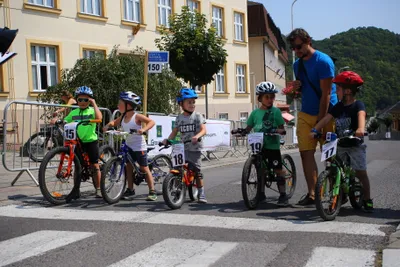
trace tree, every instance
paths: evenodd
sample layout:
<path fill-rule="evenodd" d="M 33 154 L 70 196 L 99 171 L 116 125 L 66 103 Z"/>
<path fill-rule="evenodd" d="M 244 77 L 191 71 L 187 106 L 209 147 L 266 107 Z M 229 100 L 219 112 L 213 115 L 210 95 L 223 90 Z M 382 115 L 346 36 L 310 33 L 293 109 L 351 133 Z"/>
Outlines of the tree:
<path fill-rule="evenodd" d="M 380 124 L 377 119 L 372 119 L 367 128 L 368 133 L 376 133 L 376 132 L 379 128 Z"/>
<path fill-rule="evenodd" d="M 386 126 L 386 130 L 387 132 L 391 131 L 389 129 L 393 122 L 393 118 L 391 114 L 387 114 L 382 120 L 382 123 Z"/>
<path fill-rule="evenodd" d="M 106 107 L 112 111 L 116 109 L 118 100 L 119 93 L 123 91 L 132 91 L 143 97 L 144 80 L 144 50 L 141 48 L 136 48 L 128 55 L 118 55 L 116 46 L 107 57 L 98 54 L 89 59 L 79 59 L 71 70 L 63 70 L 63 74 L 60 83 L 47 89 L 45 93 L 39 95 L 38 100 L 42 102 L 59 102 L 60 96 L 62 90 L 69 90 L 72 92 L 78 87 L 84 85 L 91 87 L 93 89 L 96 101 L 100 107 Z M 181 88 L 181 84 L 170 70 L 164 69 L 161 74 L 153 74 L 149 75 L 148 84 L 148 107 L 149 111 L 169 114 L 175 110 L 173 105 L 177 89 Z"/>
<path fill-rule="evenodd" d="M 189 82 L 193 89 L 196 86 L 210 83 L 213 79 L 214 74 L 218 72 L 225 64 L 227 55 L 226 51 L 223 47 L 222 39 L 217 36 L 215 27 L 206 28 L 208 23 L 205 15 L 198 12 L 191 12 L 187 6 L 183 6 L 180 14 L 173 14 L 170 18 L 170 26 L 167 30 L 165 27 L 160 30 L 161 34 L 161 38 L 157 38 L 155 41 L 158 48 L 163 51 L 169 51 L 170 55 L 170 67 L 174 72 L 177 77 L 182 78 L 185 82 Z"/>

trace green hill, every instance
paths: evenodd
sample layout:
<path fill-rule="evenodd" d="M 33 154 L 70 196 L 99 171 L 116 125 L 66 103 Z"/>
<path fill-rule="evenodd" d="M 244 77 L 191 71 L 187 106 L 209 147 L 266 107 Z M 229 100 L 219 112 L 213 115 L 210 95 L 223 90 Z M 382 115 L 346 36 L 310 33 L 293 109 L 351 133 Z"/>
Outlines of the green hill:
<path fill-rule="evenodd" d="M 363 89 L 363 93 L 359 98 L 365 102 L 369 115 L 373 115 L 375 111 L 383 109 L 400 101 L 400 35 L 383 29 L 372 27 L 359 27 L 361 28 L 351 29 L 345 32 L 339 33 L 323 40 L 313 41 L 313 46 L 317 49 L 327 54 L 336 59 L 335 63 L 337 70 L 348 65 L 351 70 L 359 73 L 365 82 Z"/>

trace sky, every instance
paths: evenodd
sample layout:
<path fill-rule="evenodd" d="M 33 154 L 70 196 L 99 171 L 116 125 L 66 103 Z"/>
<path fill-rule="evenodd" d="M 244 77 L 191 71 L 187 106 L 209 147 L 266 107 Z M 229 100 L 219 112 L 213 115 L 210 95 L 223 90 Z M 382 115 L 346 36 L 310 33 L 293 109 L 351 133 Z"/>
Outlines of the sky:
<path fill-rule="evenodd" d="M 396 33 L 400 34 L 400 0 L 297 0 L 293 8 L 293 22 L 294 28 L 301 27 L 307 31 L 314 40 L 321 40 L 327 38 L 337 33 L 346 31 L 352 28 L 372 26 L 389 30 Z M 294 0 L 254 0 L 252 1 L 263 3 L 276 25 L 280 28 L 282 33 L 286 35 L 291 32 L 291 6 Z"/>

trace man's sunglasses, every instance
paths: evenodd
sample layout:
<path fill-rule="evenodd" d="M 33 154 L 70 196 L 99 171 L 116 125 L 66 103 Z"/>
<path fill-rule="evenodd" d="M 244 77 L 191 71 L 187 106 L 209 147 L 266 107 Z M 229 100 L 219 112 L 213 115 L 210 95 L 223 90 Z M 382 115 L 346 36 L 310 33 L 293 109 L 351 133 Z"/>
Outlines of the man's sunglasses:
<path fill-rule="evenodd" d="M 291 45 L 291 49 L 294 50 L 300 50 L 304 44 L 305 43 L 301 43 L 301 44 L 294 45 L 296 44 Z"/>
<path fill-rule="evenodd" d="M 87 102 L 90 100 L 87 98 L 78 98 L 78 100 L 77 98 L 78 102 Z"/>

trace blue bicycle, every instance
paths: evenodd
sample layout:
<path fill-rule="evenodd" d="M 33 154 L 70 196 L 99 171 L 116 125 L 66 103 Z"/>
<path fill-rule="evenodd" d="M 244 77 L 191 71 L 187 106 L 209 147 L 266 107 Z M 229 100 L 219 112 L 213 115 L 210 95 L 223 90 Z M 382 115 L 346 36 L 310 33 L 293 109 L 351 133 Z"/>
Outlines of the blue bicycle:
<path fill-rule="evenodd" d="M 133 134 L 138 134 L 135 129 L 131 129 L 130 132 L 124 132 L 112 130 L 105 132 L 113 136 L 122 136 L 121 146 L 117 155 L 109 159 L 105 164 L 102 171 L 100 188 L 104 200 L 109 204 L 115 204 L 120 200 L 124 193 L 126 185 L 126 165 L 128 162 L 132 164 L 134 173 L 133 176 L 135 185 L 138 185 L 144 181 L 146 177 L 146 174 L 140 171 L 138 164 L 132 159 L 128 152 L 128 147 L 125 140 L 128 135 Z M 161 188 L 165 177 L 167 176 L 172 168 L 171 158 L 164 154 L 160 154 L 148 159 L 148 165 L 154 179 L 154 187 L 158 186 Z M 155 148 L 154 147 L 147 148 L 147 153 Z M 160 190 L 156 190 L 158 195 L 162 193 L 161 189 Z M 160 151 L 166 147 L 164 147 L 158 150 Z"/>

